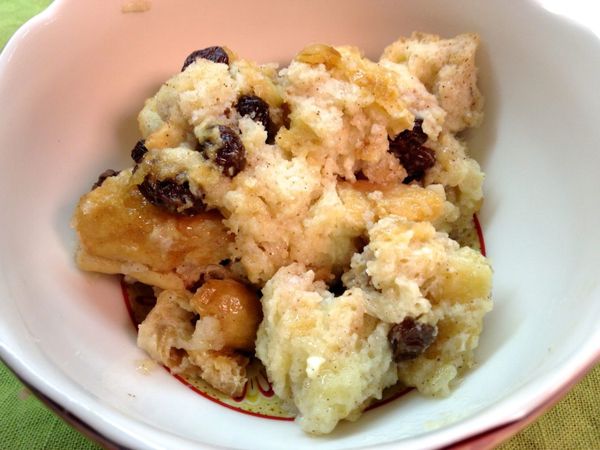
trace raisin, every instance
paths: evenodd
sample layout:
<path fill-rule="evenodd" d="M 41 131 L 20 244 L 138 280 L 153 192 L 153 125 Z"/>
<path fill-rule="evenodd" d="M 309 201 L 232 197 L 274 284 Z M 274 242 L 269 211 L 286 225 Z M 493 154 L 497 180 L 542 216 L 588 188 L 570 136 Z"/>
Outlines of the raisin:
<path fill-rule="evenodd" d="M 142 162 L 144 156 L 148 151 L 147 147 L 145 145 L 145 140 L 139 140 L 135 145 L 131 152 L 131 158 L 138 164 Z"/>
<path fill-rule="evenodd" d="M 161 180 L 156 180 L 150 177 L 150 175 L 146 175 L 143 182 L 137 186 L 142 195 L 152 204 L 173 213 L 181 214 L 191 216 L 205 211 L 206 207 L 202 200 L 191 192 L 188 180 L 181 183 L 171 179 Z"/>
<path fill-rule="evenodd" d="M 426 170 L 434 166 L 436 160 L 434 151 L 426 147 L 422 146 L 413 150 L 407 155 L 400 157 L 400 161 L 407 171 L 408 175 L 403 181 L 403 183 L 407 184 L 413 181 L 419 181 L 424 178 Z"/>
<path fill-rule="evenodd" d="M 238 173 L 245 167 L 246 160 L 245 155 L 245 149 L 238 135 L 231 128 L 224 126 L 219 126 L 219 131 L 222 144 L 220 148 L 216 152 L 215 163 L 224 168 L 223 169 L 224 173 L 231 177 L 235 176 Z"/>
<path fill-rule="evenodd" d="M 246 153 L 245 148 L 238 135 L 234 130 L 226 126 L 220 125 L 217 127 L 218 133 L 218 139 L 210 138 L 198 144 L 195 149 L 203 154 L 210 160 L 222 168 L 224 174 L 230 177 L 237 175 L 240 171 L 244 169 L 246 162 Z"/>
<path fill-rule="evenodd" d="M 413 147 L 418 147 L 423 145 L 427 140 L 427 135 L 422 129 L 423 119 L 416 119 L 413 125 L 412 130 L 405 130 L 396 137 L 394 141 L 399 140 L 402 145 Z"/>
<path fill-rule="evenodd" d="M 414 359 L 423 353 L 433 342 L 437 334 L 437 327 L 428 324 L 415 321 L 412 317 L 407 317 L 401 323 L 393 325 L 388 334 L 388 340 L 391 346 L 393 355 L 393 359 L 397 362 Z"/>
<path fill-rule="evenodd" d="M 277 131 L 270 117 L 269 110 L 269 105 L 264 100 L 257 96 L 253 95 L 244 95 L 239 98 L 235 108 L 241 116 L 248 116 L 253 120 L 262 124 L 268 134 L 267 139 L 267 143 L 273 143 Z"/>
<path fill-rule="evenodd" d="M 100 187 L 107 178 L 112 177 L 117 175 L 121 172 L 110 169 L 108 169 L 106 170 L 100 174 L 96 182 L 92 185 L 92 190 L 97 189 L 95 188 Z"/>
<path fill-rule="evenodd" d="M 433 167 L 436 161 L 435 152 L 423 145 L 427 140 L 427 136 L 422 129 L 422 119 L 417 119 L 414 124 L 412 130 L 405 130 L 393 139 L 389 139 L 389 151 L 396 156 L 407 172 L 407 176 L 402 182 L 407 184 L 415 180 L 419 181 L 424 177 L 425 173 L 429 168 Z"/>
<path fill-rule="evenodd" d="M 217 63 L 229 64 L 229 57 L 226 51 L 221 47 L 217 46 L 213 46 L 203 49 L 194 51 L 187 57 L 183 65 L 182 70 L 183 71 L 191 64 L 195 62 L 198 58 L 206 59 L 211 61 Z"/>
<path fill-rule="evenodd" d="M 248 116 L 252 119 L 262 124 L 266 129 L 270 120 L 269 113 L 269 105 L 259 97 L 254 95 L 244 95 L 239 98 L 235 108 L 241 116 Z"/>

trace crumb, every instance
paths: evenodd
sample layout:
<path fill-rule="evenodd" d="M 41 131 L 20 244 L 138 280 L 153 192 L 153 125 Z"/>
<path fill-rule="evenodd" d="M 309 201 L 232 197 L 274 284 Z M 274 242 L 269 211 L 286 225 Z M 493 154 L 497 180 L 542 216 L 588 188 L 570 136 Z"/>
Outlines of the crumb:
<path fill-rule="evenodd" d="M 127 0 L 122 4 L 121 11 L 123 13 L 142 13 L 147 11 L 151 9 L 152 5 L 151 0 Z"/>
<path fill-rule="evenodd" d="M 157 364 L 154 360 L 146 358 L 147 359 L 143 359 L 136 361 L 137 367 L 136 366 L 137 371 L 145 375 L 148 375 L 157 365 Z"/>
<path fill-rule="evenodd" d="M 31 396 L 31 392 L 28 388 L 24 387 L 18 391 L 18 398 L 21 400 L 25 400 Z"/>

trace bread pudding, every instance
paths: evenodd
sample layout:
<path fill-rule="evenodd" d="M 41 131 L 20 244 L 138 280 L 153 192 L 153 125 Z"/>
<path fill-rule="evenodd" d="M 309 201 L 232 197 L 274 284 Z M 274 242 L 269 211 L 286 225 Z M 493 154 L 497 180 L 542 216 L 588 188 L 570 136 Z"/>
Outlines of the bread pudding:
<path fill-rule="evenodd" d="M 240 396 L 246 383 L 249 360 L 259 358 L 276 393 L 295 414 L 302 429 L 313 434 L 330 433 L 341 419 L 353 420 L 388 387 L 400 382 L 430 396 L 446 396 L 474 362 L 473 353 L 481 333 L 483 317 L 491 308 L 491 265 L 465 235 L 482 203 L 483 174 L 478 163 L 469 156 L 460 132 L 481 123 L 483 99 L 477 86 L 475 55 L 480 37 L 470 33 L 447 39 L 417 32 L 388 46 L 378 61 L 369 60 L 356 47 L 313 44 L 300 51 L 286 67 L 254 63 L 223 47 L 208 47 L 189 54 L 181 71 L 165 82 L 139 113 L 140 140 L 131 149 L 132 167 L 104 173 L 77 206 L 72 223 L 79 236 L 77 263 L 84 270 L 120 275 L 152 287 L 157 300 L 139 327 L 138 345 L 174 373 L 197 376 L 227 395 Z"/>

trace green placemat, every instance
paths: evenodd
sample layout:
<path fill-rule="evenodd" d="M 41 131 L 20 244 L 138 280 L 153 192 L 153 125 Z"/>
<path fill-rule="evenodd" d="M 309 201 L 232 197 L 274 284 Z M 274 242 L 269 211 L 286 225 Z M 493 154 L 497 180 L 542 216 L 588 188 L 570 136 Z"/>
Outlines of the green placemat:
<path fill-rule="evenodd" d="M 535 422 L 499 447 L 498 450 L 549 449 L 585 449 L 596 450 L 600 449 L 600 365 L 598 365 L 580 382 L 573 389 L 567 396 Z"/>
<path fill-rule="evenodd" d="M 20 383 L 6 367 L 0 362 L 0 449 L 50 449 L 54 450 L 71 449 L 101 449 L 98 445 L 92 442 L 64 422 L 49 410 L 32 394 L 25 388 Z"/>
<path fill-rule="evenodd" d="M 600 449 L 600 366 L 598 366 L 557 405 L 532 425 L 499 447 L 500 450 L 531 449 Z M 18 382 L 11 372 L 0 363 L 0 449 L 98 449 L 99 447 L 70 427 L 46 408 Z M 52 0 L 0 0 L 0 49 L 21 24 L 50 4 Z"/>
<path fill-rule="evenodd" d="M 0 49 L 5 43 L 18 27 L 34 15 L 41 11 L 49 5 L 52 0 L 0 0 Z"/>

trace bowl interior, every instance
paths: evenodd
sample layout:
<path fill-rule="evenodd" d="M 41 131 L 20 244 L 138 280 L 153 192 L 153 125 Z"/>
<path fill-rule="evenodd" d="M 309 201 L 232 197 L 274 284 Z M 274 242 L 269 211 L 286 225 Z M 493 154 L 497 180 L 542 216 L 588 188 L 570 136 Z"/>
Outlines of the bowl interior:
<path fill-rule="evenodd" d="M 188 447 L 191 443 L 241 448 L 339 448 L 388 443 L 402 439 L 405 445 L 440 445 L 518 418 L 548 397 L 592 359 L 598 339 L 600 261 L 597 205 L 600 128 L 594 125 L 600 113 L 600 97 L 590 91 L 600 76 L 599 40 L 592 32 L 535 2 L 439 2 L 363 1 L 241 2 L 155 1 L 148 13 L 122 14 L 119 2 L 82 2 L 60 0 L 6 48 L 0 66 L 0 95 L 5 113 L 0 125 L 0 150 L 4 172 L 0 182 L 2 212 L 0 335 L 2 355 L 22 376 L 109 437 L 124 444 Z M 146 355 L 135 346 L 135 331 L 130 323 L 116 278 L 83 274 L 74 265 L 75 236 L 68 223 L 77 200 L 104 169 L 127 167 L 129 150 L 138 138 L 135 118 L 144 101 L 169 76 L 177 71 L 186 55 L 196 48 L 224 44 L 248 59 L 285 62 L 307 43 L 354 44 L 376 59 L 386 44 L 417 30 L 449 36 L 470 30 L 482 34 L 479 62 L 482 89 L 486 98 L 485 124 L 465 137 L 487 173 L 482 221 L 488 253 L 493 263 L 495 309 L 487 318 L 478 353 L 479 364 L 449 398 L 434 400 L 412 394 L 368 413 L 355 423 L 343 423 L 331 436 L 316 439 L 304 435 L 295 424 L 257 418 L 230 411 L 195 394 L 159 368 L 147 372 L 139 368 Z"/>

